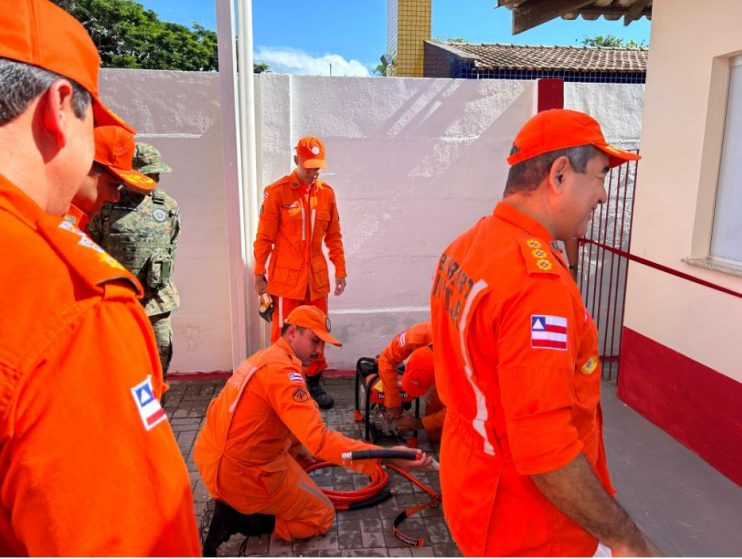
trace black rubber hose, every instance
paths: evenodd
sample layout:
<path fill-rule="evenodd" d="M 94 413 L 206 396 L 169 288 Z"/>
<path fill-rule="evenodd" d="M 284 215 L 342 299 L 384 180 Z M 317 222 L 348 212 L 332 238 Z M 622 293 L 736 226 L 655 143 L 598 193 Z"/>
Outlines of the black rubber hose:
<path fill-rule="evenodd" d="M 418 458 L 419 454 L 414 451 L 387 449 L 382 449 L 378 450 L 361 450 L 342 453 L 342 459 L 347 460 L 384 459 L 398 459 L 414 461 Z"/>

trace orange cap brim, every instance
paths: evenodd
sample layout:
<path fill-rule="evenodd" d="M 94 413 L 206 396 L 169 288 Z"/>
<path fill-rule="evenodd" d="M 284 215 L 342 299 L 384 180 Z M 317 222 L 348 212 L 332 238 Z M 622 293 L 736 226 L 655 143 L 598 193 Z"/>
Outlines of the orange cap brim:
<path fill-rule="evenodd" d="M 302 161 L 303 167 L 308 168 L 320 168 L 318 169 L 326 168 L 326 161 L 321 159 L 310 159 Z"/>
<path fill-rule="evenodd" d="M 329 343 L 335 346 L 340 347 L 342 346 L 342 343 L 332 336 L 330 333 L 323 330 L 316 330 L 312 329 L 313 333 L 318 337 L 324 341 L 324 342 Z"/>
<path fill-rule="evenodd" d="M 130 125 L 104 104 L 100 100 L 97 96 L 91 94 L 93 107 L 94 123 L 95 127 L 109 125 L 119 126 L 123 128 L 133 135 L 136 135 L 136 130 Z"/>
<path fill-rule="evenodd" d="M 624 163 L 627 161 L 635 161 L 640 159 L 641 157 L 638 153 L 634 153 L 622 150 L 607 143 L 603 145 L 593 144 L 595 147 L 609 156 L 609 167 L 614 167 Z"/>
<path fill-rule="evenodd" d="M 147 176 L 134 170 L 126 170 L 118 169 L 108 166 L 108 169 L 114 174 L 121 179 L 126 189 L 137 193 L 146 194 L 152 191 L 156 188 L 157 184 L 154 180 Z"/>

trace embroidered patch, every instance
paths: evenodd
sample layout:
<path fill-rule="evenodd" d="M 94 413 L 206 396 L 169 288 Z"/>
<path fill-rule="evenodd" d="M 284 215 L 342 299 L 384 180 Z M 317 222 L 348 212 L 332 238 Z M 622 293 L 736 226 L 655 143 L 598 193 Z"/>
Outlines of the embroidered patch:
<path fill-rule="evenodd" d="M 158 208 L 157 208 L 153 211 L 152 215 L 154 220 L 158 222 L 164 222 L 167 218 L 167 212 L 162 209 Z"/>
<path fill-rule="evenodd" d="M 567 320 L 565 317 L 545 315 L 531 315 L 531 347 L 536 348 L 560 350 L 566 351 L 568 342 L 567 329 Z"/>
<path fill-rule="evenodd" d="M 297 388 L 295 392 L 294 392 L 292 396 L 293 400 L 297 401 L 298 402 L 304 402 L 310 399 L 309 395 L 306 391 L 301 388 Z"/>
<path fill-rule="evenodd" d="M 597 369 L 598 361 L 598 356 L 591 356 L 582 366 L 580 370 L 583 374 L 588 375 L 593 373 Z"/>
<path fill-rule="evenodd" d="M 296 383 L 304 383 L 304 378 L 302 374 L 298 372 L 289 372 L 288 375 L 290 381 Z"/>
<path fill-rule="evenodd" d="M 540 270 L 548 271 L 551 270 L 553 266 L 550 260 L 543 258 L 536 260 L 536 264 Z"/>
<path fill-rule="evenodd" d="M 151 375 L 148 375 L 144 381 L 135 386 L 130 389 L 138 410 L 140 416 L 147 431 L 152 429 L 161 422 L 168 419 L 159 401 L 154 395 L 151 380 Z"/>

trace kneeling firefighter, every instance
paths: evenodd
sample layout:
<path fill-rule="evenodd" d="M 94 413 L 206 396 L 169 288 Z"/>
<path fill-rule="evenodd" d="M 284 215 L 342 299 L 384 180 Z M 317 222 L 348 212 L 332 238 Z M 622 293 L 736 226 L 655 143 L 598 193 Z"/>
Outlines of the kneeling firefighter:
<path fill-rule="evenodd" d="M 307 453 L 321 459 L 370 475 L 377 466 L 378 460 L 346 462 L 340 457 L 343 452 L 380 449 L 374 445 L 351 439 L 328 428 L 322 419 L 317 404 L 310 396 L 301 370 L 321 353 L 325 342 L 338 346 L 342 345 L 330 333 L 330 321 L 323 312 L 315 307 L 304 305 L 292 311 L 285 320 L 280 337 L 273 345 L 252 355 L 237 368 L 215 400 L 209 406 L 205 423 L 194 445 L 194 459 L 211 496 L 245 515 L 258 513 L 275 516 L 274 534 L 280 538 L 289 541 L 321 534 L 329 530 L 335 521 L 334 506 L 296 460 Z M 390 464 L 407 469 L 429 468 L 432 459 L 424 453 L 403 447 L 394 447 L 419 453 L 416 460 L 387 460 Z"/>

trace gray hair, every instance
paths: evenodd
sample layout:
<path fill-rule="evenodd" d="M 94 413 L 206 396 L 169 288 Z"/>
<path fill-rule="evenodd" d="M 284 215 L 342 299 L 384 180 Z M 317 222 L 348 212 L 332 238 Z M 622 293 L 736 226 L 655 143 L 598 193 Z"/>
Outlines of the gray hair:
<path fill-rule="evenodd" d="M 601 152 L 592 145 L 584 145 L 545 153 L 518 163 L 512 166 L 509 171 L 504 192 L 505 197 L 512 194 L 529 192 L 535 190 L 547 176 L 554 161 L 563 156 L 567 157 L 572 167 L 579 173 L 585 173 L 588 162 Z"/>
<path fill-rule="evenodd" d="M 58 79 L 64 79 L 70 82 L 73 88 L 72 103 L 73 112 L 77 118 L 83 119 L 91 102 L 91 94 L 75 81 L 39 67 L 5 58 L 0 58 L 0 127 L 12 121 L 25 111 L 30 103 L 42 94 Z"/>

